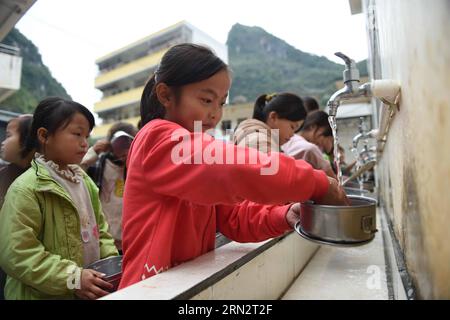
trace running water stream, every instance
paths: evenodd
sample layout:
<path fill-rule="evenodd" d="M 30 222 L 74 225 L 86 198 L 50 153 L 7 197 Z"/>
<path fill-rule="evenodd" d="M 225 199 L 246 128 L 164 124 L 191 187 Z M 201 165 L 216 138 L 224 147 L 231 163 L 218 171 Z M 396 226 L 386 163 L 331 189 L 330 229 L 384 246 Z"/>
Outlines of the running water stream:
<path fill-rule="evenodd" d="M 357 148 L 352 148 L 351 151 L 356 161 L 355 170 L 357 171 L 361 168 L 363 164 L 361 158 L 359 157 L 358 150 Z M 363 180 L 361 175 L 357 177 L 357 180 L 359 184 L 360 189 L 362 190 L 364 186 Z"/>
<path fill-rule="evenodd" d="M 342 180 L 342 171 L 340 165 L 340 154 L 338 146 L 337 125 L 336 117 L 334 116 L 329 116 L 328 120 L 332 129 L 333 136 L 334 142 L 334 146 L 333 151 L 334 151 L 333 155 L 334 161 L 333 159 L 337 172 L 337 178 L 339 185 L 342 185 L 343 181 Z"/>

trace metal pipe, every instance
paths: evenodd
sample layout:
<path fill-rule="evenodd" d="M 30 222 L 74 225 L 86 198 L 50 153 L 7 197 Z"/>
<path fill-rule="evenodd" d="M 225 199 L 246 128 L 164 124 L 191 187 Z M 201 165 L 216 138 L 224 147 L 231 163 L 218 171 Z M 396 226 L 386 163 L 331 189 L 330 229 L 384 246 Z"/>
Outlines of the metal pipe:
<path fill-rule="evenodd" d="M 390 128 L 391 121 L 395 114 L 395 109 L 392 105 L 388 105 L 385 107 L 381 108 L 380 121 L 378 138 L 377 139 L 377 152 L 380 156 L 384 150 L 385 145 L 387 140 L 387 134 Z"/>

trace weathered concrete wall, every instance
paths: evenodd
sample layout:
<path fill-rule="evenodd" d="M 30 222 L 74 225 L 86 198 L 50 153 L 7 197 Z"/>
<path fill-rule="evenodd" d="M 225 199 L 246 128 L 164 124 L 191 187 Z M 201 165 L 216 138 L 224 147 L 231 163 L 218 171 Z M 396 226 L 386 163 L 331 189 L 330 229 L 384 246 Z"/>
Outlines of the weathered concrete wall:
<path fill-rule="evenodd" d="M 401 111 L 394 117 L 385 150 L 378 168 L 381 201 L 392 219 L 397 237 L 404 252 L 407 266 L 415 284 L 419 298 L 428 299 L 450 299 L 450 98 L 450 1 L 446 0 L 375 0 L 366 2 L 375 13 L 375 27 L 370 20 L 367 27 L 377 29 L 381 78 L 398 80 L 402 87 Z"/>

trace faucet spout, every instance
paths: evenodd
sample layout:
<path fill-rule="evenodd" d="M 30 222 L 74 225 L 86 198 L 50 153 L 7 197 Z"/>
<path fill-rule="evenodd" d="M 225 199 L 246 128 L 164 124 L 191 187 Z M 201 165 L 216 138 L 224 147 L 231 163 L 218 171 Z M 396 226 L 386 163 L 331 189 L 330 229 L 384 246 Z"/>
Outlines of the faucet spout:
<path fill-rule="evenodd" d="M 346 83 L 344 88 L 337 91 L 332 95 L 327 104 L 329 111 L 329 115 L 334 117 L 337 113 L 337 110 L 340 105 L 342 101 L 346 101 L 365 96 L 366 98 L 371 96 L 371 83 L 366 83 L 360 86 L 359 86 L 359 80 L 357 81 L 352 80 Z"/>
<path fill-rule="evenodd" d="M 364 133 L 360 133 L 358 134 L 354 137 L 352 141 L 353 141 L 353 148 L 355 148 L 355 150 L 358 146 L 358 142 L 359 144 L 360 139 L 364 138 L 367 135 Z"/>
<path fill-rule="evenodd" d="M 352 141 L 353 143 L 353 147 L 356 149 L 358 146 L 358 144 L 361 139 L 376 138 L 377 138 L 378 134 L 378 129 L 374 129 L 368 132 L 361 132 L 353 137 Z"/>
<path fill-rule="evenodd" d="M 370 82 L 360 86 L 360 75 L 356 65 L 355 61 L 344 54 L 340 52 L 334 54 L 342 59 L 345 63 L 346 67 L 343 73 L 343 79 L 345 87 L 339 90 L 332 95 L 327 104 L 329 111 L 329 115 L 335 117 L 337 113 L 337 110 L 342 101 L 346 100 L 350 100 L 358 97 L 365 96 L 371 96 L 371 87 Z"/>
<path fill-rule="evenodd" d="M 351 95 L 351 91 L 348 86 L 345 86 L 345 87 L 337 91 L 332 95 L 327 104 L 327 105 L 329 109 L 329 115 L 335 117 L 337 113 L 337 110 L 340 105 L 341 101 L 345 100 L 345 98 L 350 96 Z"/>

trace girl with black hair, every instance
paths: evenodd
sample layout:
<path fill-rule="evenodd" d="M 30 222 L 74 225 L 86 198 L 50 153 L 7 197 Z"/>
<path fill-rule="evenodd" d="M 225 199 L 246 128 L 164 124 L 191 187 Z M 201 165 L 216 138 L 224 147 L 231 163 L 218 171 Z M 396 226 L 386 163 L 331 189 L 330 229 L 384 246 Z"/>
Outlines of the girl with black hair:
<path fill-rule="evenodd" d="M 308 113 L 308 114 L 304 123 L 297 134 L 294 135 L 286 144 L 282 146 L 282 150 L 288 155 L 293 157 L 296 159 L 301 159 L 306 161 L 318 170 L 323 170 L 329 177 L 336 178 L 335 173 L 332 168 L 329 160 L 325 159 L 326 155 L 332 154 L 334 140 L 331 127 L 328 120 L 328 114 L 324 111 L 319 110 Z"/>
<path fill-rule="evenodd" d="M 94 125 L 94 118 L 87 108 L 78 103 L 55 97 L 41 101 L 35 111 L 26 150 L 38 150 L 31 164 L 31 168 L 14 181 L 7 193 L 0 215 L 0 265 L 8 275 L 4 296 L 8 299 L 68 299 L 76 297 L 87 299 L 95 299 L 107 294 L 113 286 L 102 279 L 103 275 L 96 271 L 82 268 L 100 259 L 118 254 L 112 238 L 107 232 L 108 227 L 101 209 L 97 187 L 78 165 L 88 149 L 87 139 Z"/>
<path fill-rule="evenodd" d="M 249 119 L 242 122 L 237 127 L 233 136 L 233 140 L 234 144 L 241 146 L 251 147 L 263 152 L 275 151 L 280 153 L 280 146 L 287 142 L 291 138 L 301 125 L 306 116 L 306 112 L 304 108 L 302 99 L 297 95 L 289 93 L 278 93 L 274 94 L 262 94 L 256 101 L 254 107 L 253 119 Z"/>
<path fill-rule="evenodd" d="M 299 204 L 294 202 L 314 199 L 320 203 L 346 204 L 345 194 L 334 179 L 328 179 L 323 172 L 313 170 L 306 162 L 296 160 L 275 152 L 269 155 L 249 148 L 240 147 L 212 138 L 208 133 L 220 121 L 231 83 L 230 72 L 226 64 L 206 47 L 192 44 L 181 44 L 170 48 L 144 89 L 141 101 L 141 117 L 143 126 L 132 143 L 127 162 L 127 180 L 125 185 L 123 209 L 123 274 L 119 288 L 126 287 L 214 249 L 216 230 L 230 239 L 241 242 L 256 242 L 281 235 L 291 230 L 298 219 Z M 273 172 L 264 174 L 269 164 L 279 162 L 279 167 Z M 251 153 L 258 155 L 254 162 L 249 161 Z M 244 159 L 244 163 L 235 160 Z"/>
<path fill-rule="evenodd" d="M 10 164 L 0 170 L 0 209 L 3 203 L 5 195 L 9 187 L 15 179 L 23 173 L 30 167 L 30 163 L 34 155 L 34 150 L 28 151 L 26 145 L 26 139 L 30 131 L 32 119 L 32 115 L 22 115 L 9 121 L 6 130 L 6 137 L 1 144 L 0 155 L 1 158 Z"/>
<path fill-rule="evenodd" d="M 34 153 L 26 151 L 26 137 L 28 136 L 32 120 L 32 115 L 22 115 L 9 121 L 6 128 L 6 138 L 1 142 L 0 156 L 3 160 L 7 161 L 9 164 L 0 169 L 0 209 L 2 206 L 4 201 L 4 197 L 9 187 L 15 179 L 23 173 L 30 167 L 30 163 Z M 0 300 L 4 300 L 4 288 L 6 279 L 6 275 L 1 268 L 0 271 Z"/>
<path fill-rule="evenodd" d="M 304 97 L 303 98 L 304 106 L 306 111 L 308 114 L 312 112 L 316 111 L 320 109 L 319 104 L 315 98 L 308 96 Z"/>

